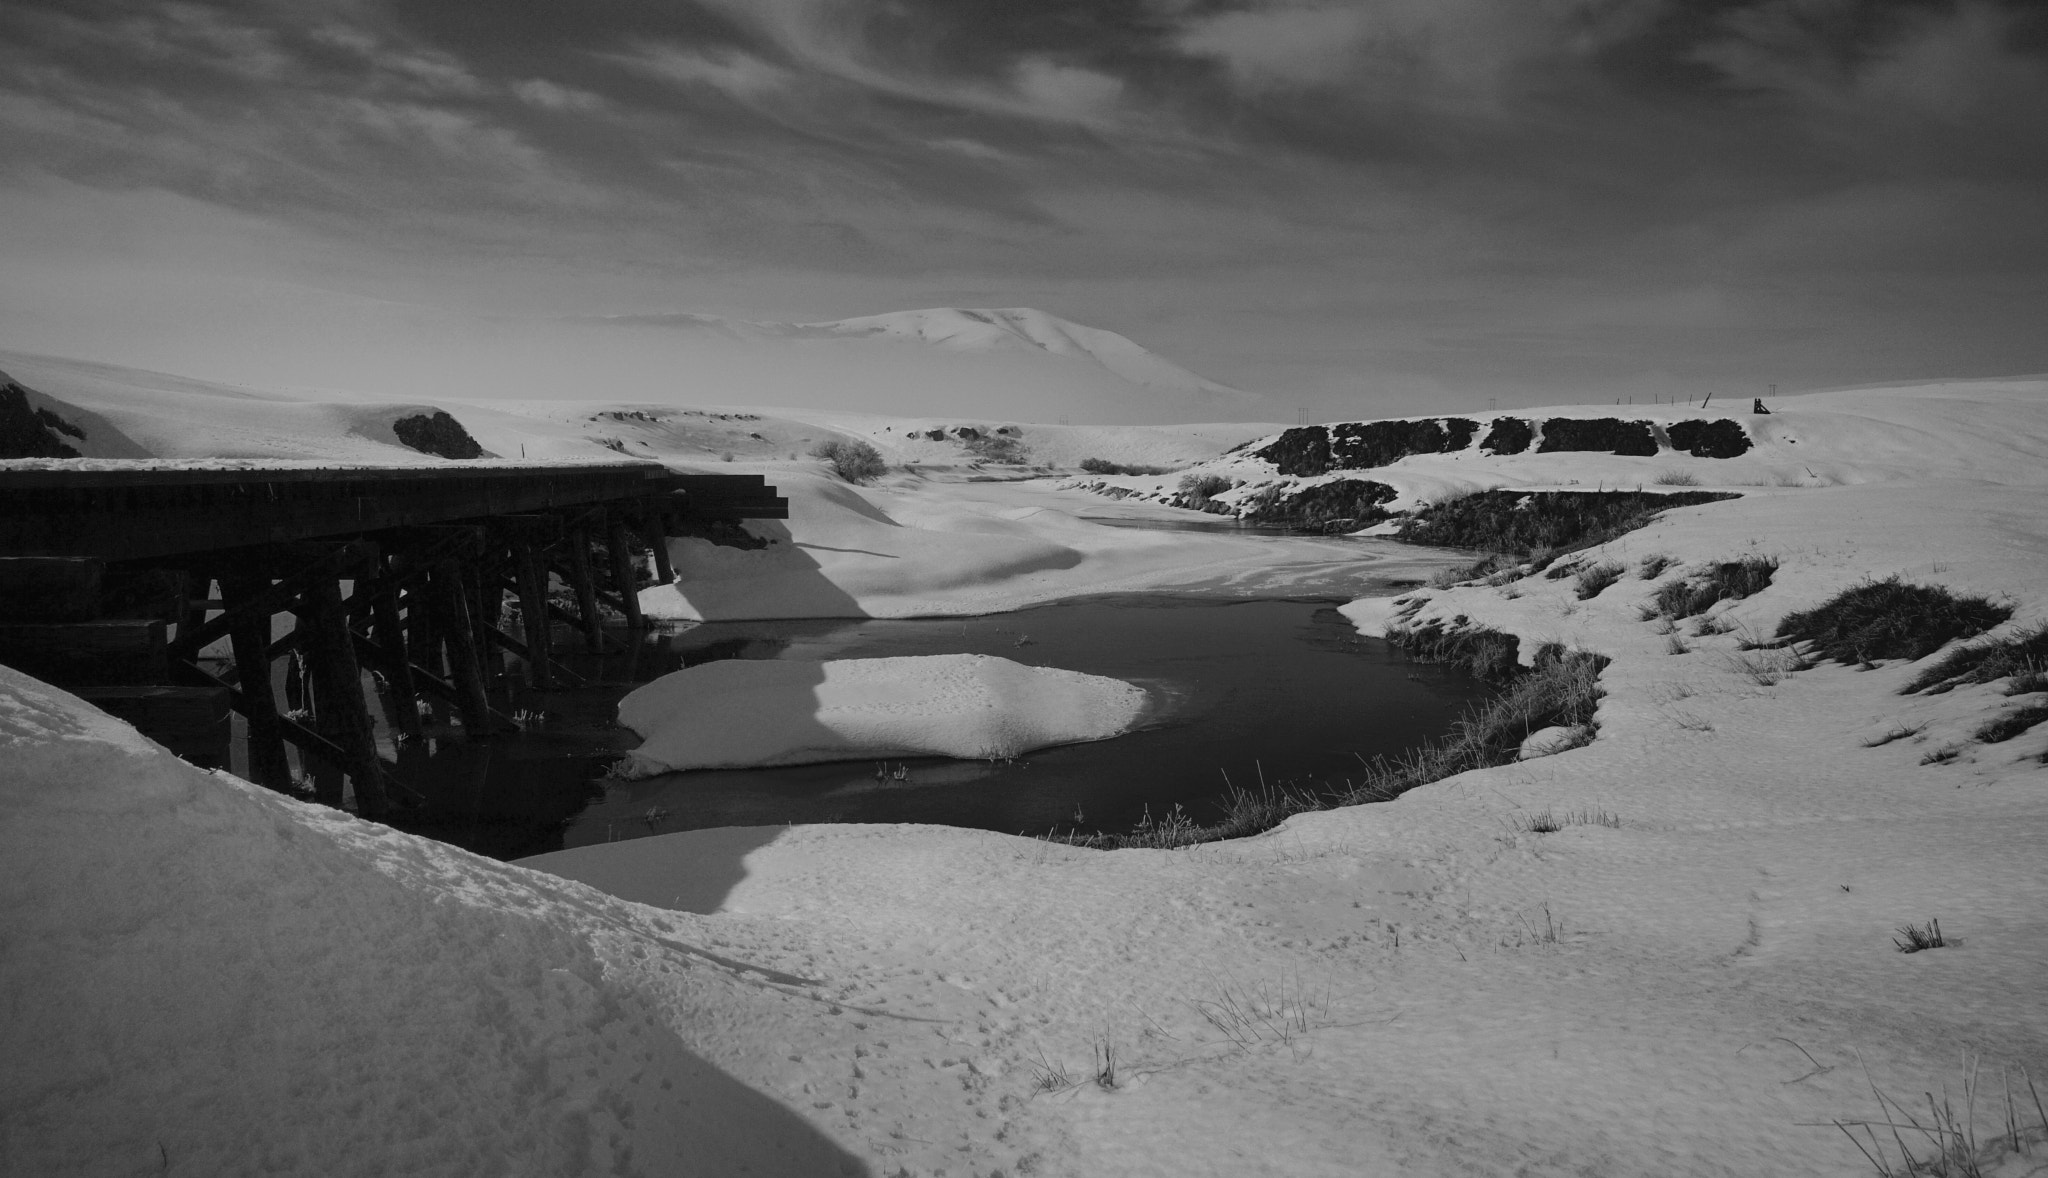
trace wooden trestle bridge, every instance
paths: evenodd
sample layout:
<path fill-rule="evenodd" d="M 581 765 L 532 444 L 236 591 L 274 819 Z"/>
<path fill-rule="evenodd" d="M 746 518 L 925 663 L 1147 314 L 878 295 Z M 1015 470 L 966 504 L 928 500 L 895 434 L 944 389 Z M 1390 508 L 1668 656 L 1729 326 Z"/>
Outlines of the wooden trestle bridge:
<path fill-rule="evenodd" d="M 363 684 L 363 671 L 376 671 L 389 685 L 393 726 L 409 737 L 421 735 L 420 696 L 440 699 L 458 716 L 467 738 L 486 738 L 512 721 L 491 703 L 486 667 L 504 651 L 519 658 L 530 687 L 554 686 L 553 624 L 576 630 L 590 650 L 601 649 L 606 612 L 643 628 L 638 592 L 649 577 L 672 580 L 666 536 L 708 534 L 745 518 L 787 518 L 787 503 L 757 475 L 678 475 L 654 463 L 445 468 L 0 470 L 0 662 L 82 695 L 198 764 L 227 766 L 231 709 L 246 721 L 249 777 L 272 788 L 292 788 L 288 743 L 311 770 L 317 800 L 341 806 L 345 776 L 365 817 L 383 816 L 401 788 L 380 760 Z M 280 708 L 272 668 L 282 658 L 304 673 L 310 709 Z M 233 667 L 219 675 L 201 653 L 226 639 Z"/>

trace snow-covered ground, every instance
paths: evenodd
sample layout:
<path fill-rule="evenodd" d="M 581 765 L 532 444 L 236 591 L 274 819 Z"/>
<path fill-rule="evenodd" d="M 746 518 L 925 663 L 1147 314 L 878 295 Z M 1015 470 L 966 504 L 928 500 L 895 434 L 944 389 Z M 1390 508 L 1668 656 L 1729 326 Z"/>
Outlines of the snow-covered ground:
<path fill-rule="evenodd" d="M 1884 1119 L 1870 1084 L 1922 1110 L 1927 1091 L 1962 1103 L 1966 1056 L 1981 1058 L 1975 1116 L 1986 1140 L 2005 1120 L 2002 1069 L 2048 1065 L 2048 726 L 1996 745 L 1967 739 L 1978 723 L 2018 703 L 1990 685 L 1905 697 L 1906 665 L 1776 672 L 1736 641 L 1865 578 L 1893 575 L 2009 600 L 2007 634 L 2048 620 L 2048 383 L 2032 380 L 1788 397 L 1763 424 L 1795 437 L 1802 479 L 1777 452 L 1720 460 L 1546 454 L 1413 457 L 1371 477 L 1438 487 L 1648 484 L 1664 466 L 1727 471 L 1743 499 L 1676 510 L 1593 555 L 1629 562 L 1625 579 L 1583 602 L 1568 579 L 1391 592 L 1350 610 L 1369 632 L 1393 616 L 1467 619 L 1608 654 L 1597 740 L 1564 753 L 1454 777 L 1382 804 L 1300 816 L 1259 837 L 1174 851 L 1099 852 L 933 825 L 778 827 L 687 832 L 497 864 L 189 768 L 72 697 L 0 670 L 0 1173 L 129 1173 L 1156 1174 L 1872 1174 L 1832 1121 Z M 1003 607 L 1094 588 L 1366 584 L 1392 567 L 1359 541 L 1136 532 L 1087 522 L 1087 491 L 895 474 L 882 489 L 854 489 L 782 467 L 794 510 L 779 543 L 721 570 L 689 548 L 682 597 L 694 603 L 835 593 L 849 613 Z M 1755 553 L 1780 561 L 1768 590 L 1715 611 L 1728 633 L 1667 635 L 1641 617 L 1640 557 L 1668 555 L 1683 569 Z M 1936 917 L 1956 946 L 1908 955 L 1894 951 L 1895 928 Z M 2048 1171 L 2038 1132 L 2031 1157 L 2003 1154 L 1986 1168 L 2004 1177 Z"/>

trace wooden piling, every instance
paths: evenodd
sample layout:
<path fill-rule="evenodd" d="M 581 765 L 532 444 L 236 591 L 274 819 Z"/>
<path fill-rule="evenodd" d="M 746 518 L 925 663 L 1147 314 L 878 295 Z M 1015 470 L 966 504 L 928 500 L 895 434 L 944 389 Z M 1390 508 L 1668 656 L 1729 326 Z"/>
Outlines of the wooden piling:
<path fill-rule="evenodd" d="M 270 643 L 271 616 L 254 605 L 269 585 L 268 578 L 248 573 L 220 578 L 224 608 L 229 611 L 230 639 L 237 670 L 238 689 L 246 723 L 250 781 L 280 791 L 291 791 L 292 776 L 276 705 L 267 650 Z"/>
<path fill-rule="evenodd" d="M 602 623 L 598 608 L 597 593 L 590 560 L 590 534 L 586 528 L 577 527 L 570 530 L 568 538 L 570 580 L 577 599 L 580 624 L 588 650 L 592 653 L 601 653 L 603 646 Z"/>
<path fill-rule="evenodd" d="M 99 616 L 104 564 L 100 559 L 80 557 L 9 557 L 0 557 L 0 617 L 17 622 L 83 622 Z"/>
<path fill-rule="evenodd" d="M 319 731 L 340 746 L 345 762 L 341 767 L 354 782 L 359 813 L 366 818 L 380 818 L 387 810 L 382 770 L 377 756 L 372 725 L 362 685 L 361 673 L 337 580 L 321 577 L 309 583 L 295 610 L 301 627 L 315 694 Z M 341 798 L 319 798 L 325 804 L 338 805 Z"/>
<path fill-rule="evenodd" d="M 652 552 L 658 583 L 664 585 L 673 583 L 675 577 L 668 550 L 666 518 L 662 511 L 650 509 L 642 518 L 642 529 L 643 539 Z"/>
<path fill-rule="evenodd" d="M 534 545 L 522 539 L 514 542 L 512 549 L 514 569 L 517 577 L 520 608 L 527 650 L 526 660 L 528 683 L 532 688 L 544 690 L 553 688 L 553 673 L 550 646 L 550 623 L 547 612 L 548 574 Z"/>
<path fill-rule="evenodd" d="M 423 731 L 418 709 L 417 688 L 413 674 L 410 646 L 399 617 L 398 589 L 389 568 L 387 572 L 368 587 L 377 641 L 387 655 L 383 669 L 387 681 L 395 723 L 403 735 L 409 738 L 419 738 Z"/>
<path fill-rule="evenodd" d="M 457 709 L 470 738 L 482 738 L 490 733 L 490 709 L 473 625 L 469 616 L 469 594 L 465 592 L 461 566 L 453 559 L 436 564 L 431 575 L 431 601 L 438 631 L 446 648 L 450 674 L 458 690 Z"/>
<path fill-rule="evenodd" d="M 620 597 L 627 627 L 636 631 L 644 628 L 644 619 L 638 599 L 638 588 L 631 553 L 629 532 L 623 520 L 618 515 L 612 515 L 607 532 L 609 555 L 613 582 Z"/>

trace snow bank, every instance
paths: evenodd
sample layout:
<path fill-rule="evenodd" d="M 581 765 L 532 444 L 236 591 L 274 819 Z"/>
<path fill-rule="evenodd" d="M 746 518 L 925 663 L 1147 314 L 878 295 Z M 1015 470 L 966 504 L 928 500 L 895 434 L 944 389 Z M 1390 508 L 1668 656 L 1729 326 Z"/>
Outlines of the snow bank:
<path fill-rule="evenodd" d="M 620 702 L 620 721 L 646 740 L 627 757 L 629 777 L 692 768 L 757 766 L 851 759 L 926 756 L 973 758 L 1008 757 L 1039 748 L 1111 737 L 1128 730 L 1145 711 L 1146 692 L 1120 680 L 1053 668 L 1030 667 L 990 655 L 956 655 L 817 661 L 724 660 L 685 668 L 636 689 Z"/>
<path fill-rule="evenodd" d="M 666 958 L 657 975 L 705 984 L 706 958 L 642 921 L 631 907 L 554 877 L 505 866 L 192 768 L 76 698 L 2 667 L 0 673 L 0 1084 L 0 1174 L 325 1174 L 833 1174 L 852 1161 L 779 1105 L 709 1064 L 678 1033 L 702 1034 L 685 1019 L 665 1021 L 646 991 L 624 984 L 602 941 L 626 935 L 637 963 Z"/>

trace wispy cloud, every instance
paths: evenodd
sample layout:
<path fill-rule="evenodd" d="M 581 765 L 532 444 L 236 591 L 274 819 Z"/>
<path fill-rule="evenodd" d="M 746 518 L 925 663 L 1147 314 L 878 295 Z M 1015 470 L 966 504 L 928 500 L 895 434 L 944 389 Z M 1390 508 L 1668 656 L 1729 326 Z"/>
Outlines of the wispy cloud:
<path fill-rule="evenodd" d="M 1215 358 L 1234 327 L 1266 334 L 1243 349 L 1294 381 L 1318 347 L 1337 365 L 1431 364 L 1444 373 L 1513 373 L 1518 356 L 1553 374 L 1577 362 L 1612 376 L 1634 364 L 1706 378 L 1730 371 L 1726 331 L 1797 316 L 1812 368 L 1851 367 L 1871 342 L 1938 355 L 1901 306 L 1837 276 L 1882 272 L 1901 290 L 1956 292 L 1958 259 L 2003 274 L 2048 270 L 2038 210 L 2048 193 L 2048 12 L 2017 0 L 1149 0 L 693 0 L 504 6 L 445 0 L 386 5 L 357 0 L 20 0 L 0 9 L 0 185 L 59 180 L 105 191 L 160 189 L 366 249 L 396 243 L 422 257 L 518 256 L 610 276 L 741 274 L 755 310 L 822 317 L 886 308 L 820 303 L 863 282 L 921 304 L 950 289 L 1006 290 L 1153 341 L 1245 384 L 1260 376 Z M 1678 308 L 1632 344 L 1614 317 L 1631 307 Z M 1547 344 L 1577 330 L 1600 360 Z M 1397 321 L 1379 352 L 1353 346 Z M 2003 356 L 2033 355 L 2016 327 Z M 1986 302 L 1986 323 L 2013 318 Z"/>

